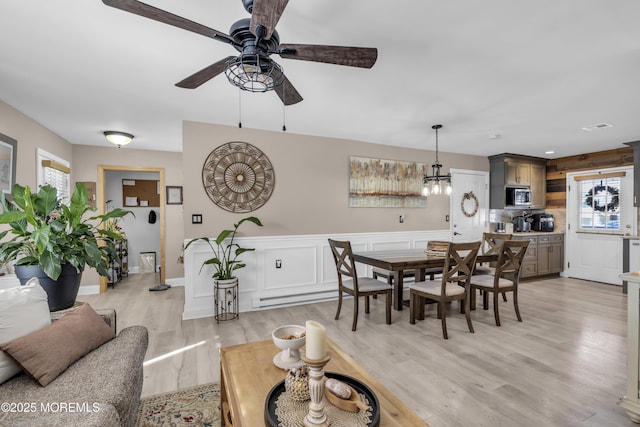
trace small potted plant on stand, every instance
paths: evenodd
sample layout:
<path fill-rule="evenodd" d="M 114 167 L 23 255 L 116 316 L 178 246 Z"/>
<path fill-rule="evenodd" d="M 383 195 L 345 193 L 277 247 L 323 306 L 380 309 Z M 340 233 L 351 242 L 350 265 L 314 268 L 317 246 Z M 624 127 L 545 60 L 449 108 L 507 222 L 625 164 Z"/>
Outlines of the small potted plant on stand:
<path fill-rule="evenodd" d="M 103 215 L 89 216 L 85 217 L 85 213 L 96 210 L 88 204 L 88 193 L 85 186 L 77 184 L 68 206 L 63 204 L 58 198 L 56 189 L 48 185 L 41 187 L 37 193 L 32 193 L 29 187 L 16 184 L 12 190 L 13 201 L 7 201 L 0 191 L 0 201 L 3 211 L 0 215 L 0 224 L 8 224 L 11 228 L 0 232 L 0 241 L 10 233 L 15 237 L 0 242 L 0 262 L 15 262 L 15 273 L 23 286 L 30 278 L 37 277 L 41 285 L 47 293 L 50 310 L 55 311 L 71 307 L 75 302 L 85 264 L 95 268 L 99 275 L 109 277 L 110 259 L 118 259 L 113 241 L 120 237 L 112 231 L 98 228 L 109 219 L 120 218 L 132 212 L 118 208 L 112 210 Z"/>
<path fill-rule="evenodd" d="M 235 242 L 236 233 L 240 225 L 246 221 L 252 222 L 258 226 L 263 226 L 258 218 L 252 216 L 241 219 L 238 223 L 234 224 L 234 228 L 222 230 L 214 240 L 207 237 L 201 237 L 190 240 L 184 247 L 185 251 L 193 242 L 202 241 L 208 244 L 214 256 L 204 261 L 200 270 L 207 265 L 213 266 L 214 272 L 212 276 L 215 286 L 215 317 L 217 321 L 222 320 L 230 320 L 238 317 L 237 302 L 237 293 L 238 279 L 234 275 L 235 271 L 246 266 L 243 262 L 238 259 L 240 255 L 246 252 L 256 250 L 253 248 L 244 248 Z"/>

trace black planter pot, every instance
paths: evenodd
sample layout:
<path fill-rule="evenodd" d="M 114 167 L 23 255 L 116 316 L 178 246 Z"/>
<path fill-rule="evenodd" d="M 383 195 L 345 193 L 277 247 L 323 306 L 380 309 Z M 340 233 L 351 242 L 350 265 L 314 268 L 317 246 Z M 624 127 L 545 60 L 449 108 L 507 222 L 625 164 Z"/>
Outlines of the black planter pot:
<path fill-rule="evenodd" d="M 56 311 L 65 309 L 71 307 L 75 302 L 78 293 L 82 275 L 82 269 L 79 273 L 71 264 L 66 264 L 62 266 L 62 271 L 57 281 L 55 281 L 48 277 L 40 267 L 36 266 L 24 266 L 26 265 L 15 266 L 15 273 L 21 284 L 25 285 L 30 278 L 38 277 L 40 284 L 47 294 L 50 311 Z"/>

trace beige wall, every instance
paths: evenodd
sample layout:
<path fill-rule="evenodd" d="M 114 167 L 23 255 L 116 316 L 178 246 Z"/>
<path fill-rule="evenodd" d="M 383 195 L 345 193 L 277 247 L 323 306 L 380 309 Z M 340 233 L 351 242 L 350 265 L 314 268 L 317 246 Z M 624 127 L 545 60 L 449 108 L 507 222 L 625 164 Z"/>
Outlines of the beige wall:
<path fill-rule="evenodd" d="M 36 149 L 40 148 L 72 163 L 72 145 L 68 142 L 51 131 L 4 102 L 0 101 L 0 132 L 12 138 L 17 140 L 17 155 L 16 182 L 22 185 L 27 185 L 34 188 L 36 184 Z M 74 178 L 72 170 L 72 179 Z"/>
<path fill-rule="evenodd" d="M 174 152 L 139 150 L 134 149 L 135 139 L 131 146 L 120 148 L 113 146 L 100 147 L 83 145 L 73 145 L 73 165 L 75 181 L 89 181 L 98 182 L 98 166 L 125 166 L 135 168 L 162 168 L 165 172 L 165 185 L 174 186 L 183 186 L 182 161 L 182 153 Z M 165 246 L 166 254 L 165 275 L 167 279 L 183 277 L 183 265 L 176 262 L 180 252 L 183 239 L 183 205 L 166 205 L 165 210 L 166 219 L 165 232 Z M 98 206 L 105 201 L 97 200 Z"/>
<path fill-rule="evenodd" d="M 183 122 L 183 153 L 137 150 L 133 146 L 122 148 L 73 145 L 0 100 L 0 131 L 18 141 L 17 162 L 17 182 L 33 186 L 36 182 L 35 152 L 38 147 L 72 162 L 72 181 L 98 181 L 98 165 L 144 168 L 165 168 L 165 185 L 184 186 L 184 205 L 166 205 L 166 278 L 183 277 L 183 266 L 176 263 L 184 238 L 216 235 L 222 227 L 227 228 L 246 214 L 233 214 L 222 210 L 210 201 L 202 187 L 202 167 L 205 157 L 219 145 L 232 141 L 248 142 L 260 148 L 269 158 L 275 168 L 276 184 L 271 199 L 262 207 L 251 214 L 260 218 L 266 226 L 260 229 L 249 223 L 241 229 L 242 235 L 298 235 L 326 233 L 382 232 L 449 229 L 444 216 L 449 213 L 449 201 L 447 197 L 430 197 L 424 209 L 369 208 L 348 208 L 348 167 L 349 155 L 400 160 L 416 160 L 431 163 L 436 155 L 431 151 L 401 148 L 355 141 L 299 135 L 291 133 L 262 131 L 194 122 Z M 489 171 L 489 163 L 485 157 L 440 153 L 440 160 L 444 165 L 444 174 L 451 168 Z M 97 285 L 97 275 L 93 270 L 83 276 L 83 285 Z M 191 225 L 191 216 L 195 212 L 203 215 L 203 225 Z M 403 212 L 406 221 L 401 225 L 397 217 Z"/>
<path fill-rule="evenodd" d="M 436 155 L 431 151 L 401 148 L 341 139 L 313 137 L 282 132 L 261 131 L 186 121 L 183 125 L 183 169 L 185 186 L 184 191 L 184 222 L 185 237 L 214 236 L 223 228 L 231 227 L 234 222 L 250 214 L 233 214 L 219 208 L 207 197 L 202 185 L 202 166 L 206 157 L 219 145 L 233 141 L 241 141 L 251 143 L 263 151 L 273 164 L 276 177 L 274 191 L 269 201 L 259 209 L 251 213 L 261 219 L 265 227 L 258 228 L 249 223 L 242 226 L 242 235 L 295 235 L 335 233 L 382 232 L 445 229 L 450 228 L 444 217 L 449 213 L 449 198 L 444 196 L 429 197 L 426 208 L 401 209 L 397 208 L 348 208 L 349 156 L 358 156 L 400 160 L 414 160 L 432 163 Z M 439 158 L 446 174 L 450 168 L 489 171 L 489 163 L 486 157 L 440 153 Z M 203 214 L 203 225 L 191 225 L 191 214 Z M 405 213 L 405 222 L 400 224 L 397 217 Z"/>

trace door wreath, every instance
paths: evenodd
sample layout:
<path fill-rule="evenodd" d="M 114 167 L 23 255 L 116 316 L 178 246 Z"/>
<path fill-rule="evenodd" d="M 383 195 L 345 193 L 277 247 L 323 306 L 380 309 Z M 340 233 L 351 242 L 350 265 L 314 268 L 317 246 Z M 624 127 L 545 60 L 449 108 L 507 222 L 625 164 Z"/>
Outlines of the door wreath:
<path fill-rule="evenodd" d="M 619 190 L 613 187 L 600 184 L 595 186 L 587 192 L 584 202 L 585 206 L 592 206 L 595 211 L 604 212 L 609 211 L 613 211 L 619 207 Z M 609 203 L 600 205 L 599 199 L 602 192 L 607 192 Z"/>
<path fill-rule="evenodd" d="M 470 192 L 466 193 L 464 193 L 461 203 L 461 209 L 463 213 L 466 217 L 471 217 L 475 216 L 478 211 L 479 207 L 479 203 L 477 198 L 473 193 L 471 190 Z M 473 208 L 472 212 L 468 212 L 465 207 L 465 200 L 469 200 L 473 201 Z"/>

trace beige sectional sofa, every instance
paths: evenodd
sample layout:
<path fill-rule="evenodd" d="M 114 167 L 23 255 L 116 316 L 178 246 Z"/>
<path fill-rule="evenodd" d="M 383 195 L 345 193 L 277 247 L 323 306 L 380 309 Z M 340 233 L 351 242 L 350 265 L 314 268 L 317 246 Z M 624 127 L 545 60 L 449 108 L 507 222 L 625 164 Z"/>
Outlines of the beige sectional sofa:
<path fill-rule="evenodd" d="M 50 383 L 43 387 L 37 381 L 23 373 L 19 374 L 0 385 L 0 425 L 23 426 L 97 426 L 104 427 L 133 425 L 141 394 L 143 378 L 143 363 L 148 343 L 148 330 L 142 326 L 131 326 L 122 330 L 113 338 L 79 359 L 69 367 Z M 116 333 L 116 314 L 114 310 L 95 310 Z M 52 320 L 56 321 L 59 316 L 53 313 Z"/>

